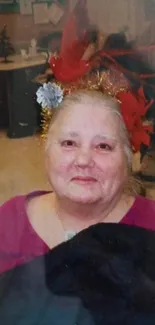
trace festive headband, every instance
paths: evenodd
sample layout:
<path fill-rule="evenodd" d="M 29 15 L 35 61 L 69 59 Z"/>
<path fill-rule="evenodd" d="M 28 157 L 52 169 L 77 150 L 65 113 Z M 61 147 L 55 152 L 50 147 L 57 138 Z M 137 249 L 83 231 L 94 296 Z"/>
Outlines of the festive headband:
<path fill-rule="evenodd" d="M 135 94 L 131 89 L 131 85 L 124 76 L 123 72 L 113 57 L 103 52 L 99 55 L 93 56 L 90 60 L 86 61 L 81 59 L 86 50 L 89 45 L 86 30 L 89 23 L 86 10 L 85 9 L 85 0 L 83 0 L 78 2 L 78 3 L 63 31 L 62 44 L 59 56 L 53 56 L 50 61 L 50 64 L 55 80 L 56 81 L 45 83 L 39 88 L 36 94 L 38 103 L 41 105 L 42 109 L 43 123 L 42 122 L 43 132 L 43 136 L 46 136 L 52 116 L 53 108 L 59 109 L 59 105 L 65 96 L 77 90 L 94 90 L 109 94 L 117 99 L 120 104 L 120 110 L 121 112 L 128 131 L 131 144 L 133 151 L 136 152 L 140 150 L 141 143 L 144 143 L 148 147 L 150 143 L 150 137 L 149 133 L 152 132 L 152 126 L 143 122 L 147 111 L 154 101 L 146 101 L 142 85 Z M 108 70 L 104 70 L 100 68 L 100 61 L 103 57 L 103 53 L 105 58 L 110 61 L 110 66 Z M 104 63 L 107 69 L 106 60 Z M 84 20 L 80 20 L 82 16 Z"/>
<path fill-rule="evenodd" d="M 152 100 L 148 103 L 145 98 L 142 87 L 138 90 L 138 94 L 134 95 L 131 91 L 126 81 L 123 77 L 118 81 L 114 75 L 116 71 L 100 72 L 90 73 L 90 74 L 77 80 L 76 82 L 68 84 L 59 82 L 58 81 L 45 83 L 38 89 L 37 93 L 37 99 L 38 103 L 42 106 L 42 111 L 43 121 L 42 119 L 43 136 L 46 136 L 50 122 L 51 122 L 53 109 L 55 108 L 59 109 L 59 105 L 63 100 L 66 95 L 71 93 L 77 90 L 94 90 L 109 94 L 110 95 L 118 100 L 120 104 L 120 110 L 124 120 L 126 127 L 128 131 L 132 148 L 134 152 L 139 151 L 141 143 L 143 143 L 148 146 L 150 142 L 150 137 L 149 132 L 152 132 L 152 125 L 146 125 L 143 120 L 148 109 L 152 103 Z"/>

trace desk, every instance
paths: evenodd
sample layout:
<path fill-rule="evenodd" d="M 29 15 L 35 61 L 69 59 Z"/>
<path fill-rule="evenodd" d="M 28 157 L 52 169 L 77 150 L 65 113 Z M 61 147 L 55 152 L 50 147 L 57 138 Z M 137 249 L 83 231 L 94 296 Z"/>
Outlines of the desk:
<path fill-rule="evenodd" d="M 35 94 L 37 86 L 32 83 L 32 79 L 42 71 L 46 62 L 46 57 L 40 54 L 26 60 L 25 60 L 19 55 L 15 55 L 8 58 L 13 62 L 6 63 L 0 62 L 0 75 L 1 83 L 5 89 L 6 96 L 5 97 L 5 103 L 3 106 L 3 111 L 7 109 L 8 115 L 8 124 L 7 126 L 8 130 L 7 135 L 12 138 L 24 137 L 31 135 L 35 133 L 38 126 L 37 117 L 38 119 L 37 105 L 35 99 Z"/>
<path fill-rule="evenodd" d="M 14 55 L 9 58 L 8 59 L 13 62 L 6 63 L 2 62 L 3 60 L 4 59 L 0 59 L 0 71 L 10 71 L 15 70 L 28 68 L 36 66 L 44 65 L 46 62 L 46 57 L 43 55 L 38 54 L 38 55 L 35 56 L 27 59 L 23 59 L 21 55 Z"/>

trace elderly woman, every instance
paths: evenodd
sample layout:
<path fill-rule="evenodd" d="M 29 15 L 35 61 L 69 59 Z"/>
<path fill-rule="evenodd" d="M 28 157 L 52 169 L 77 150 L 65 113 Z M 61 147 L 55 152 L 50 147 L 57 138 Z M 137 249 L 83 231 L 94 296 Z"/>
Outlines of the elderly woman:
<path fill-rule="evenodd" d="M 58 317 L 59 321 L 55 324 L 65 324 L 70 320 L 69 324 L 75 324 L 75 320 L 71 321 L 73 314 L 77 313 L 79 304 L 72 293 L 73 288 L 77 288 L 77 284 L 70 284 L 70 280 L 78 276 L 81 282 L 83 293 L 80 299 L 88 300 L 92 291 L 96 311 L 92 311 L 91 303 L 88 309 L 98 317 L 104 312 L 104 317 L 109 310 L 108 317 L 113 317 L 107 304 L 111 304 L 116 319 L 110 322 L 106 318 L 104 324 L 128 324 L 125 311 L 129 303 L 121 305 L 119 293 L 116 303 L 115 280 L 118 286 L 118 294 L 127 281 L 127 287 L 123 287 L 126 296 L 128 291 L 133 304 L 135 292 L 131 294 L 133 270 L 137 267 L 141 268 L 140 261 L 144 262 L 144 275 L 146 271 L 146 261 L 148 269 L 153 262 L 155 238 L 151 230 L 155 230 L 155 203 L 148 199 L 136 195 L 134 183 L 131 179 L 131 166 L 132 154 L 127 129 L 121 114 L 118 102 L 114 99 L 98 91 L 85 91 L 81 90 L 66 96 L 62 102 L 53 113 L 45 148 L 45 159 L 47 175 L 52 188 L 51 192 L 34 192 L 27 195 L 15 197 L 4 204 L 0 209 L 0 271 L 4 274 L 0 278 L 0 316 L 2 323 L 7 325 L 20 324 L 27 320 L 27 324 L 39 324 L 39 317 L 48 318 L 40 324 L 49 324 Z M 92 322 L 89 315 L 88 320 L 84 312 L 78 324 L 103 324 L 100 320 Z M 98 309 L 98 301 L 105 293 L 109 298 L 102 301 L 103 310 Z M 105 267 L 107 260 L 105 253 L 114 261 L 114 265 Z M 57 302 L 51 292 L 61 297 L 58 309 Z M 140 260 L 141 250 L 146 250 L 146 244 L 149 248 L 146 255 L 143 251 L 144 257 Z M 67 320 L 59 318 L 59 314 L 67 313 Z M 154 324 L 155 314 L 153 313 L 152 323 L 147 320 L 146 324 Z M 146 298 L 141 303 L 143 307 L 147 308 Z M 138 282 L 141 276 L 137 272 L 135 278 Z M 68 269 L 67 264 L 72 273 L 65 275 Z M 144 282 L 138 284 L 142 291 Z M 43 315 L 38 313 L 44 310 L 48 313 Z M 151 297 L 154 297 L 154 289 L 152 288 Z M 148 235 L 144 230 L 139 228 L 147 228 Z M 46 255 L 51 260 L 46 262 Z M 96 295 L 101 289 L 101 296 Z M 126 303 L 129 297 L 124 296 Z M 107 275 L 102 274 L 104 268 Z M 88 250 L 87 258 L 84 254 Z M 102 269 L 98 266 L 102 262 Z M 91 269 L 90 280 L 88 274 Z M 103 284 L 106 286 L 110 283 L 106 290 Z M 122 310 L 118 318 L 118 311 Z M 132 268 L 129 266 L 132 259 Z M 81 279 L 82 273 L 85 280 Z M 111 280 L 106 280 L 108 275 Z M 120 225 L 120 229 L 114 227 Z M 75 246 L 74 238 L 77 238 Z M 91 267 L 88 262 L 92 261 Z M 55 307 L 57 312 L 52 311 Z M 100 287 L 97 282 L 99 278 Z M 95 230 L 90 230 L 96 226 Z M 150 297 L 150 292 L 146 297 Z M 19 318 L 21 322 L 17 322 Z"/>
<path fill-rule="evenodd" d="M 13 198 L 0 207 L 0 317 L 2 324 L 13 325 L 35 324 L 78 325 L 155 325 L 155 202 L 139 196 L 132 175 L 132 151 L 139 151 L 141 143 L 149 145 L 149 127 L 143 125 L 141 119 L 151 104 L 146 100 L 141 86 L 135 94 L 115 67 L 110 74 L 91 72 L 92 65 L 87 59 L 77 60 L 85 48 L 84 42 L 77 40 L 71 27 L 75 24 L 74 14 L 68 28 L 75 42 L 69 44 L 69 39 L 63 43 L 61 54 L 58 58 L 53 58 L 51 64 L 57 81 L 44 85 L 37 91 L 38 101 L 43 106 L 44 124 L 44 132 L 49 122 L 45 150 L 45 165 L 51 188 L 50 192 L 36 192 Z M 71 47 L 78 44 L 78 53 Z M 112 97 L 105 93 L 111 93 Z"/>
<path fill-rule="evenodd" d="M 52 191 L 47 193 L 39 192 L 31 193 L 25 196 L 16 197 L 5 203 L 0 209 L 0 252 L 0 271 L 4 272 L 36 256 L 43 254 L 88 227 L 98 223 L 123 223 L 155 230 L 155 202 L 136 195 L 133 182 L 131 178 L 131 168 L 132 154 L 126 127 L 119 109 L 119 105 L 115 99 L 94 91 L 78 91 L 65 97 L 60 106 L 54 113 L 49 130 L 46 145 L 46 168 L 49 181 L 51 185 Z"/>

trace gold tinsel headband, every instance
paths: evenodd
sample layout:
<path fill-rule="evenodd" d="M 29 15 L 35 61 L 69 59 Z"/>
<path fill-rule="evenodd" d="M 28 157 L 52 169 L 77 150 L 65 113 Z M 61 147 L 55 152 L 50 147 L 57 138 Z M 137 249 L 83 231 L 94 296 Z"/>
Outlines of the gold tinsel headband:
<path fill-rule="evenodd" d="M 118 73 L 114 70 L 112 74 L 110 71 L 105 72 L 101 72 L 97 71 L 78 79 L 76 82 L 69 83 L 53 82 L 45 83 L 38 89 L 37 94 L 37 99 L 38 103 L 42 105 L 42 113 L 41 111 L 42 119 L 42 138 L 46 138 L 50 122 L 52 118 L 53 108 L 57 109 L 58 105 L 63 101 L 64 96 L 77 90 L 94 90 L 109 94 L 113 97 L 117 98 L 117 94 L 121 92 L 125 92 L 129 90 L 129 87 L 122 73 L 118 79 Z"/>

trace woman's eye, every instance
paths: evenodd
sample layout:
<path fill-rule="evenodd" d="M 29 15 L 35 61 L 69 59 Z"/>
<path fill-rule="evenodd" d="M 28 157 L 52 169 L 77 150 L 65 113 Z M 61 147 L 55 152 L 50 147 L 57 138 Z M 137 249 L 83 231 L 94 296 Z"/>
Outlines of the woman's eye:
<path fill-rule="evenodd" d="M 101 143 L 96 147 L 100 150 L 107 151 L 111 151 L 112 149 L 112 147 L 108 144 L 104 143 Z"/>
<path fill-rule="evenodd" d="M 70 140 L 66 140 L 62 142 L 62 146 L 67 148 L 68 146 L 68 148 L 71 147 L 75 147 L 76 145 L 75 141 Z"/>

